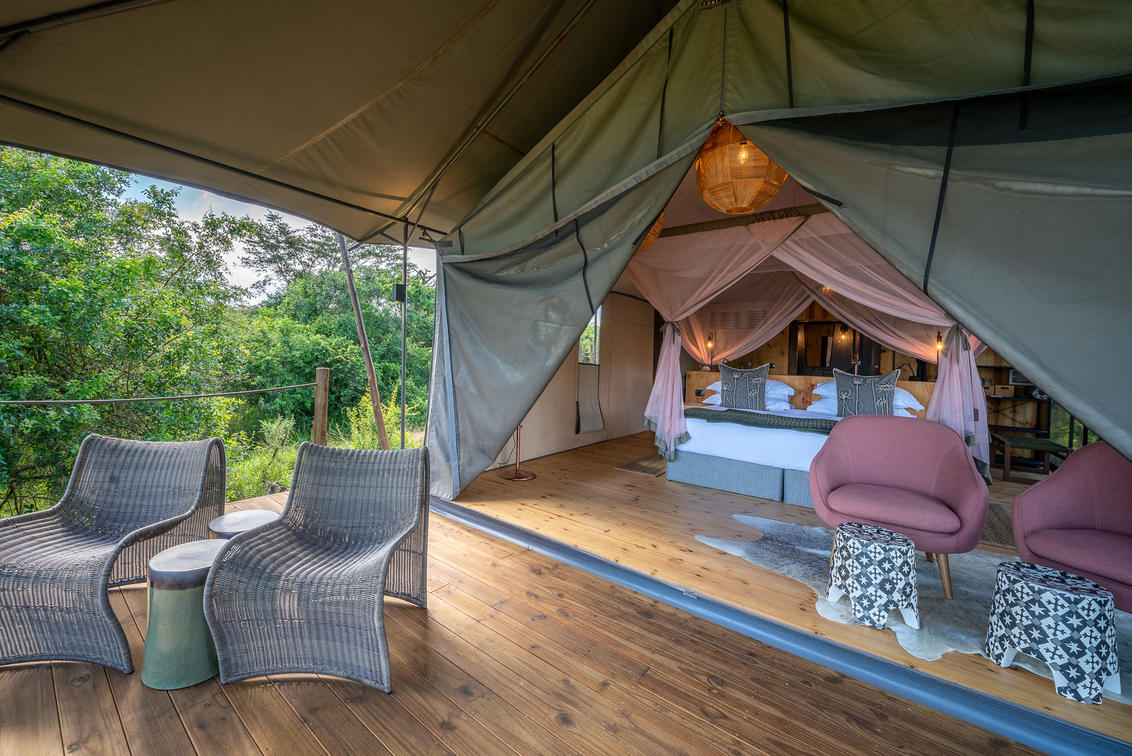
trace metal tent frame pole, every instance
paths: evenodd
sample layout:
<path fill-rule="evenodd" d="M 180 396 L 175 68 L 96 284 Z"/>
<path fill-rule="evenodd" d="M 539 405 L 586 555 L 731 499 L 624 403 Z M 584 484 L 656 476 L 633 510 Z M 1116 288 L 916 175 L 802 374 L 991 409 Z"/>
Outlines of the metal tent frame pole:
<path fill-rule="evenodd" d="M 401 330 L 400 397 L 401 408 L 400 429 L 400 441 L 401 449 L 406 448 L 406 403 L 407 333 L 408 302 L 407 287 L 407 264 L 408 242 L 410 230 L 407 223 L 402 226 L 404 230 L 402 247 Z"/>
<path fill-rule="evenodd" d="M 346 274 L 348 291 L 355 318 L 356 326 L 366 371 L 375 423 L 378 432 L 380 445 L 383 450 L 391 449 L 387 435 L 384 421 L 381 411 L 380 398 L 368 340 L 356 288 L 345 237 L 341 232 L 337 234 L 343 264 Z"/>

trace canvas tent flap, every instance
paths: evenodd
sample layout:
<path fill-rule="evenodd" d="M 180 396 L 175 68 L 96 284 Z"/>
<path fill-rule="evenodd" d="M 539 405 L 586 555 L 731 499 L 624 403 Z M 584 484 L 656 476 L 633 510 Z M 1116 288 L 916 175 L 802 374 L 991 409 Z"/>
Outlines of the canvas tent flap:
<path fill-rule="evenodd" d="M 798 180 L 840 203 L 833 211 L 910 279 L 922 282 L 927 272 L 927 293 L 1005 359 L 1123 453 L 1132 456 L 1132 403 L 1112 400 L 1132 368 L 1127 338 L 1132 329 L 1132 257 L 1126 254 L 1129 213 L 1132 209 L 1132 84 L 1122 79 L 1082 87 L 1031 94 L 1026 100 L 1027 128 L 1019 128 L 1020 100 L 1017 96 L 987 98 L 960 104 L 944 104 L 744 126 L 743 130 Z M 940 205 L 941 186 L 953 119 L 956 125 L 949 176 Z M 942 208 L 933 252 L 932 233 L 937 206 Z"/>
<path fill-rule="evenodd" d="M 455 495 L 492 462 L 567 355 L 573 349 L 596 307 L 601 303 L 688 168 L 690 156 L 655 175 L 578 222 L 577 226 L 507 255 L 487 259 L 446 262 L 442 267 L 443 286 L 438 291 L 434 368 L 431 381 L 427 440 L 433 460 L 432 493 L 447 497 Z"/>

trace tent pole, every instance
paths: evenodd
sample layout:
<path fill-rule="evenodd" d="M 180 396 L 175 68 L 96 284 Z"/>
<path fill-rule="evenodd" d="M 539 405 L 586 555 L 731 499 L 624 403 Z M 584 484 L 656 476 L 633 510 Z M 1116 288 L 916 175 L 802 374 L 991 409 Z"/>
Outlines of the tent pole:
<path fill-rule="evenodd" d="M 406 349 L 407 335 L 408 298 L 407 293 L 407 259 L 409 228 L 407 222 L 403 227 L 404 232 L 402 249 L 401 334 L 400 396 L 401 400 L 400 441 L 402 449 L 406 448 L 406 367 L 407 353 Z"/>
<path fill-rule="evenodd" d="M 753 225 L 759 223 L 796 217 L 808 217 L 830 212 L 829 209 L 819 203 L 759 212 L 748 215 L 737 216 L 679 226 L 667 227 L 663 228 L 659 234 L 660 238 L 665 238 L 687 234 L 718 230 L 732 227 Z"/>
<path fill-rule="evenodd" d="M 372 407 L 381 448 L 387 450 L 391 449 L 388 439 L 380 405 L 380 399 L 366 331 L 356 290 L 352 268 L 344 234 L 337 233 L 340 251 L 347 280 L 347 285 L 352 307 L 355 317 L 356 327 L 366 370 Z"/>

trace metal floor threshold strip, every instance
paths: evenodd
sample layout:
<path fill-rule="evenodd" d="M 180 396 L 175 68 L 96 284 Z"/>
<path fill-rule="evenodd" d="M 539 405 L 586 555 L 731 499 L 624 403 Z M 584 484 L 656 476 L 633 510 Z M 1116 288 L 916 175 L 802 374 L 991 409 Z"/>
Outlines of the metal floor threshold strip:
<path fill-rule="evenodd" d="M 665 582 L 574 547 L 479 512 L 456 503 L 432 497 L 431 511 L 489 534 L 524 547 L 767 644 L 1042 751 L 1059 754 L 1132 754 L 1132 746 L 1109 736 L 918 671 L 752 614 L 704 595 Z"/>

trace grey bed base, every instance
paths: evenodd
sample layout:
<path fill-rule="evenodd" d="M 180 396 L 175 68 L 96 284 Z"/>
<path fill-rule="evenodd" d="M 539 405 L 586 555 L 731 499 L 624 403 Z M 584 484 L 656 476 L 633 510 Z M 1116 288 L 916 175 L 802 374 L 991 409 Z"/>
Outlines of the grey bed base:
<path fill-rule="evenodd" d="M 685 483 L 813 508 L 810 492 L 808 472 L 767 466 L 749 462 L 677 450 L 675 459 L 667 462 L 666 475 L 667 480 Z"/>

